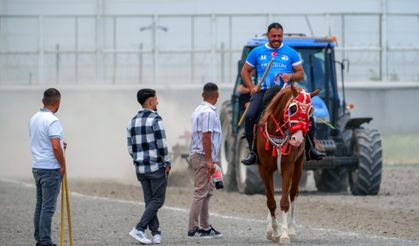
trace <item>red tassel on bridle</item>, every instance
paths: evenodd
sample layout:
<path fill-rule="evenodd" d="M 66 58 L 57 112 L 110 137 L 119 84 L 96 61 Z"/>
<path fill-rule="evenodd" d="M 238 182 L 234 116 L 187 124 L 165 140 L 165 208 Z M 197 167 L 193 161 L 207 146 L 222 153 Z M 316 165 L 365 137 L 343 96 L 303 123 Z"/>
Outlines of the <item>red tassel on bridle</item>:
<path fill-rule="evenodd" d="M 268 138 L 263 130 L 263 129 L 261 126 L 259 129 L 266 141 L 265 144 L 265 150 L 269 150 L 270 148 L 270 144 Z"/>
<path fill-rule="evenodd" d="M 270 144 L 268 140 L 269 139 L 266 139 L 265 148 L 265 150 L 269 150 L 270 148 Z"/>

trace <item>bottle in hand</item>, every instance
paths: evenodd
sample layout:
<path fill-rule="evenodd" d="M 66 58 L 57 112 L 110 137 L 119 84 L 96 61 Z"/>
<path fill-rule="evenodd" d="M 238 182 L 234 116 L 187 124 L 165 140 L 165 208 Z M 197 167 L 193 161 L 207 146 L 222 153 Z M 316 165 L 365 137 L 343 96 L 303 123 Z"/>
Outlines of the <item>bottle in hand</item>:
<path fill-rule="evenodd" d="M 222 171 L 219 165 L 215 164 L 214 167 L 215 168 L 214 173 L 212 176 L 212 180 L 216 188 L 216 189 L 220 189 L 224 188 L 224 185 L 223 180 Z"/>

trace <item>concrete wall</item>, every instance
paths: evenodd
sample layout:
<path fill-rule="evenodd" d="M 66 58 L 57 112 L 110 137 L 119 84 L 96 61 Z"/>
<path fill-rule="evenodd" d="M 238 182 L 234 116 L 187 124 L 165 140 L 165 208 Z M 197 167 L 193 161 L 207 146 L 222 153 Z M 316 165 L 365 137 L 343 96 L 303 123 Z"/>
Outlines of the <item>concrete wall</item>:
<path fill-rule="evenodd" d="M 65 138 L 68 143 L 67 153 L 69 172 L 72 178 L 97 178 L 117 180 L 121 182 L 135 182 L 134 170 L 127 152 L 126 143 L 126 128 L 128 120 L 140 109 L 136 99 L 136 93 L 139 88 L 134 86 L 124 87 L 70 87 L 56 86 L 62 93 L 62 105 L 57 115 L 62 122 Z M 42 107 L 41 101 L 42 93 L 48 87 L 0 87 L 0 151 L 0 176 L 12 176 L 31 177 L 31 155 L 28 140 L 28 122 L 31 116 Z M 419 95 L 419 83 L 405 83 L 395 88 L 390 84 L 356 83 L 347 88 L 347 101 L 356 105 L 353 111 L 353 117 L 371 116 L 375 118 L 371 124 L 382 132 L 419 132 L 419 118 L 416 107 L 416 100 Z M 165 122 L 170 147 L 179 142 L 184 142 L 178 138 L 190 129 L 190 115 L 196 106 L 201 100 L 201 86 L 176 88 L 169 86 L 157 88 L 150 85 L 158 90 L 159 106 L 159 111 Z M 230 97 L 231 91 L 231 85 L 220 85 L 221 96 L 217 106 Z"/>
<path fill-rule="evenodd" d="M 348 103 L 353 103 L 355 107 L 351 112 L 354 117 L 372 116 L 374 120 L 370 124 L 384 133 L 400 133 L 419 132 L 419 118 L 418 109 L 419 83 L 415 82 L 410 83 L 406 82 L 359 82 L 348 84 L 347 93 L 346 94 Z"/>

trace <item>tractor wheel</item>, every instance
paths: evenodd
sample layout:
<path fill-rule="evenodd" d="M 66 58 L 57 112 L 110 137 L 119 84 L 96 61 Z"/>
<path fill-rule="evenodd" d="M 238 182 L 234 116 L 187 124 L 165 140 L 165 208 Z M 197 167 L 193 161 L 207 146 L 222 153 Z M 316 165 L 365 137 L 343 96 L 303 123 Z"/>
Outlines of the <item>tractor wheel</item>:
<path fill-rule="evenodd" d="M 314 171 L 314 175 L 315 183 L 317 190 L 321 192 L 335 192 L 333 193 L 347 191 L 348 187 L 348 174 L 347 169 L 339 167 L 331 169 L 319 169 Z"/>
<path fill-rule="evenodd" d="M 253 194 L 264 193 L 264 185 L 258 171 L 258 164 L 247 166 L 239 162 L 245 158 L 249 151 L 248 148 L 248 144 L 246 139 L 244 136 L 244 131 L 242 128 L 239 132 L 237 139 L 237 151 L 235 160 L 236 166 L 236 179 L 238 191 L 245 194 Z"/>
<path fill-rule="evenodd" d="M 236 174 L 234 166 L 234 139 L 232 136 L 232 110 L 231 101 L 229 100 L 223 103 L 221 109 L 220 114 L 220 118 L 222 130 L 221 154 L 221 163 L 220 163 L 223 175 L 224 182 L 224 186 L 227 191 L 237 191 Z"/>
<path fill-rule="evenodd" d="M 358 157 L 358 168 L 349 171 L 349 179 L 350 189 L 353 195 L 377 195 L 380 188 L 382 172 L 382 146 L 380 133 L 374 129 L 356 129 L 354 132 L 352 146 L 354 155 Z"/>

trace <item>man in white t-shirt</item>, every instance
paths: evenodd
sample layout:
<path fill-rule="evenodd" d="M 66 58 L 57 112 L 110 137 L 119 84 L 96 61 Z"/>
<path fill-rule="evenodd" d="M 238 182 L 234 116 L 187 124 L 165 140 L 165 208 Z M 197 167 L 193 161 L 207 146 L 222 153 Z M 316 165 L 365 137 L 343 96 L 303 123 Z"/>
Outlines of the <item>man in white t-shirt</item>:
<path fill-rule="evenodd" d="M 51 238 L 51 230 L 52 218 L 55 212 L 57 197 L 60 190 L 60 186 L 66 167 L 64 153 L 66 146 L 64 140 L 63 131 L 59 120 L 55 115 L 59 108 L 61 99 L 61 94 L 56 88 L 50 88 L 45 91 L 42 100 L 44 107 L 31 118 L 29 126 L 30 142 L 32 153 L 32 170 L 35 181 L 36 189 L 36 206 L 34 216 L 34 235 L 37 246 L 54 245 Z"/>

